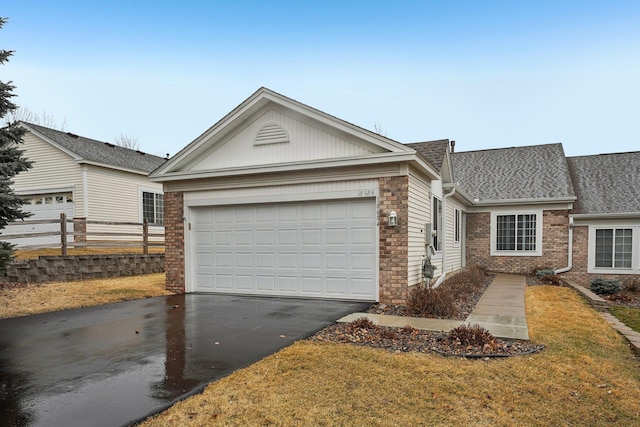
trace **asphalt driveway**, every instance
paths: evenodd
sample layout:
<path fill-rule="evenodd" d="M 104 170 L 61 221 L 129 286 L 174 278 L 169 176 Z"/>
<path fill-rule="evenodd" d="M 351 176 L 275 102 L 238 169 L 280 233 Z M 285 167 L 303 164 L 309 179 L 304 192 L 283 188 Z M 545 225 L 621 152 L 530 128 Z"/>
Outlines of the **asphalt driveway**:
<path fill-rule="evenodd" d="M 275 352 L 296 340 L 307 336 L 349 313 L 364 310 L 369 304 L 358 302 L 274 298 L 198 294 L 190 294 L 140 300 L 89 308 L 10 319 L 0 320 L 0 424 L 15 426 L 109 426 L 126 425 L 166 408 L 182 397 L 201 390 L 208 383 Z"/>

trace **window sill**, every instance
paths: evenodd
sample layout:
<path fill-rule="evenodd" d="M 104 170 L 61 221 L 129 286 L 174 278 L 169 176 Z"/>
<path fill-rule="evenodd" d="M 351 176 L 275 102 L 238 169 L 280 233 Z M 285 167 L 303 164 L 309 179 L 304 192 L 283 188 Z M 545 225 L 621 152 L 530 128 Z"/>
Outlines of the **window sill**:
<path fill-rule="evenodd" d="M 630 275 L 640 275 L 640 269 L 627 268 L 623 269 L 619 268 L 601 268 L 588 267 L 588 274 L 607 274 Z"/>
<path fill-rule="evenodd" d="M 492 256 L 499 256 L 520 257 L 525 257 L 542 256 L 542 255 L 541 251 L 491 251 L 490 254 Z"/>

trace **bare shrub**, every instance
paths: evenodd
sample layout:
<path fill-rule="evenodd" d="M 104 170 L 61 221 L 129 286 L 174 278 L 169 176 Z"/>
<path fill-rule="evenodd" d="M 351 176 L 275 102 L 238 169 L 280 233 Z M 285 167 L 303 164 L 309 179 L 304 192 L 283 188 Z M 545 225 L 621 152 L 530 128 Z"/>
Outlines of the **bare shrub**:
<path fill-rule="evenodd" d="M 495 338 L 488 330 L 476 324 L 472 325 L 464 324 L 451 330 L 448 335 L 448 339 L 453 343 L 457 345 L 479 347 L 485 349 L 492 349 L 496 348 L 498 344 Z"/>
<path fill-rule="evenodd" d="M 623 283 L 623 290 L 627 292 L 636 293 L 640 293 L 640 279 L 634 278 L 629 278 L 631 279 L 626 279 Z"/>

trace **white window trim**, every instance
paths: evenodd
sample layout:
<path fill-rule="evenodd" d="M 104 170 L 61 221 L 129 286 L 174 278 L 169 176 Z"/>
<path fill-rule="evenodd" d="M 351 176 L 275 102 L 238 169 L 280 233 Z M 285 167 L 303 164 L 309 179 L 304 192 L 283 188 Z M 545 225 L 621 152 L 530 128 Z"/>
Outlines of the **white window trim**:
<path fill-rule="evenodd" d="M 454 247 L 460 247 L 462 238 L 462 212 L 460 208 L 454 207 L 453 212 L 454 212 L 453 225 L 454 225 L 453 230 L 453 237 Z M 458 234 L 458 238 L 456 241 L 456 234 Z M 456 227 L 456 220 L 457 222 L 457 230 Z"/>
<path fill-rule="evenodd" d="M 143 204 L 143 192 L 158 194 L 164 195 L 162 189 L 147 187 L 138 187 L 139 215 L 139 222 L 144 222 Z M 150 226 L 163 226 L 163 224 L 149 223 Z"/>
<path fill-rule="evenodd" d="M 604 274 L 635 275 L 640 274 L 640 225 L 632 225 L 619 222 L 613 222 L 609 223 L 604 223 L 596 225 L 590 225 L 588 233 L 588 265 L 587 272 L 593 274 Z M 595 267 L 595 250 L 596 242 L 595 237 L 597 229 L 632 229 L 632 261 L 631 268 L 601 267 Z"/>
<path fill-rule="evenodd" d="M 490 239 L 490 256 L 542 256 L 543 236 L 543 210 L 502 210 L 500 211 L 492 211 L 491 214 Z M 497 216 L 510 215 L 528 215 L 535 214 L 536 216 L 536 251 L 498 251 L 496 248 L 497 222 Z"/>
<path fill-rule="evenodd" d="M 445 217 L 445 211 L 442 198 L 437 196 L 432 195 L 431 200 L 431 211 L 432 231 L 435 231 L 435 234 L 433 235 L 431 240 L 433 247 L 439 246 L 436 250 L 437 253 L 439 253 L 443 250 L 442 246 L 446 244 L 442 238 L 443 229 L 445 225 L 444 215 Z M 437 199 L 441 207 L 441 214 L 439 218 L 439 222 L 440 223 L 436 224 L 435 218 L 433 218 L 434 213 L 436 213 L 436 207 L 434 207 L 434 199 Z M 439 240 L 440 245 L 435 244 Z"/>

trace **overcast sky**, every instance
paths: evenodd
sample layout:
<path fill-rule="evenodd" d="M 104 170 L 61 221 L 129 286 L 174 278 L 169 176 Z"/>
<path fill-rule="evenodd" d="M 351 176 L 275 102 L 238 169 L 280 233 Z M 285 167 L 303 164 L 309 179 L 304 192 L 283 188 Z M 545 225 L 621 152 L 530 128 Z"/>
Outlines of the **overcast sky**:
<path fill-rule="evenodd" d="M 640 150 L 640 1 L 366 1 L 131 1 L 19 1 L 3 2 L 0 15 L 10 20 L 0 31 L 0 48 L 16 51 L 8 64 L 0 67 L 0 81 L 14 81 L 17 104 L 41 115 L 45 112 L 66 123 L 66 131 L 109 142 L 121 133 L 138 139 L 142 151 L 173 155 L 262 86 L 367 129 L 380 125 L 387 137 L 405 143 L 445 138 L 456 140 L 456 151 L 562 142 L 568 156 Z"/>

